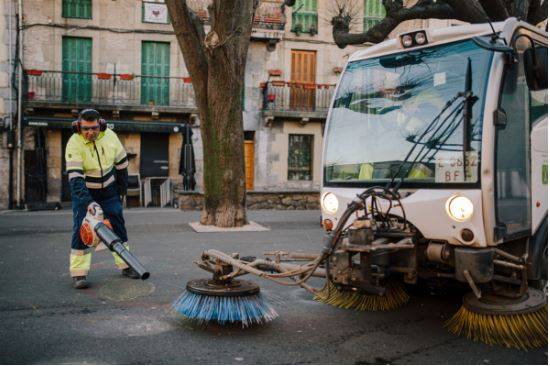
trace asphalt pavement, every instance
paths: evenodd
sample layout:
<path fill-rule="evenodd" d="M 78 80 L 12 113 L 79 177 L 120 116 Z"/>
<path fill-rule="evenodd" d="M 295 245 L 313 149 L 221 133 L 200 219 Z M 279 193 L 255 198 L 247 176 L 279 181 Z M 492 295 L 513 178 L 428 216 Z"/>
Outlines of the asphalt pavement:
<path fill-rule="evenodd" d="M 267 326 L 244 329 L 237 326 L 200 326 L 182 319 L 169 306 L 183 292 L 187 280 L 204 277 L 206 273 L 192 264 L 204 249 L 214 248 L 229 253 L 260 256 L 268 250 L 319 251 L 322 239 L 318 211 L 252 211 L 248 213 L 250 219 L 270 228 L 267 232 L 195 233 L 187 223 L 199 220 L 199 213 L 165 209 L 129 209 L 125 213 L 132 250 L 152 274 L 147 282 L 123 278 L 115 267 L 111 256 L 107 251 L 95 253 L 89 279 L 93 286 L 85 290 L 73 290 L 68 270 L 71 228 L 71 211 L 0 212 L 0 364 L 322 364 L 548 364 L 547 349 L 524 351 L 475 343 L 447 332 L 442 324 L 459 308 L 462 292 L 458 289 L 411 288 L 411 301 L 399 310 L 387 312 L 361 312 L 339 309 L 313 301 L 308 293 L 299 288 L 287 287 L 247 276 L 261 285 L 262 291 L 281 316 Z"/>

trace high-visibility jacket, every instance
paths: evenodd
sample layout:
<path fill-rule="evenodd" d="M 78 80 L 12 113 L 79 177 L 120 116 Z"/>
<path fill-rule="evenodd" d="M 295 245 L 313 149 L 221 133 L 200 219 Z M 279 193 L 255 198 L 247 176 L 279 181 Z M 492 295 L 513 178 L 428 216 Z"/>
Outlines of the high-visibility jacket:
<path fill-rule="evenodd" d="M 112 185 L 114 184 L 117 192 L 120 194 L 125 194 L 127 186 L 127 175 L 128 160 L 125 150 L 117 136 L 111 129 L 100 132 L 95 141 L 89 141 L 83 137 L 80 133 L 74 133 L 68 141 L 65 152 L 66 168 L 73 198 L 81 204 L 87 205 L 94 200 L 89 190 L 98 190 L 113 189 Z"/>

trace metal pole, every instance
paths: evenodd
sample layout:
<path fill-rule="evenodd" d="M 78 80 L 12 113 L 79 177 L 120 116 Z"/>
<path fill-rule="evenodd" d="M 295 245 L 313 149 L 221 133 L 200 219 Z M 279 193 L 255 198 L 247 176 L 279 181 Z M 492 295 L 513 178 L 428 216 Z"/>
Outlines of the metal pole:
<path fill-rule="evenodd" d="M 22 107 L 23 79 L 23 9 L 22 0 L 18 0 L 18 34 L 19 40 L 18 59 L 19 67 L 18 74 L 19 78 L 18 83 L 18 102 L 17 113 L 18 117 L 17 124 L 17 178 L 17 204 L 18 208 L 22 208 L 22 200 L 23 168 L 23 144 L 22 121 L 22 116 L 23 112 Z"/>
<path fill-rule="evenodd" d="M 13 31 L 13 18 L 12 20 L 13 14 L 13 3 L 9 0 L 8 7 L 9 5 L 8 28 L 9 39 L 8 42 L 9 46 L 8 50 L 8 54 L 10 71 L 13 70 L 13 56 L 12 51 L 13 43 L 12 45 Z M 10 92 L 9 115 L 9 126 L 7 126 L 11 132 L 13 129 L 13 80 L 10 72 L 9 83 Z"/>
<path fill-rule="evenodd" d="M 11 72 L 15 70 L 13 60 L 14 58 L 12 46 L 13 48 L 13 8 L 14 4 L 12 0 L 7 3 L 9 7 L 8 28 L 9 46 L 8 51 L 10 75 L 9 80 L 10 97 L 9 98 L 9 112 L 8 139 L 9 160 L 8 169 L 8 208 L 11 209 L 13 208 L 13 153 L 14 148 L 13 143 L 13 75 Z"/>

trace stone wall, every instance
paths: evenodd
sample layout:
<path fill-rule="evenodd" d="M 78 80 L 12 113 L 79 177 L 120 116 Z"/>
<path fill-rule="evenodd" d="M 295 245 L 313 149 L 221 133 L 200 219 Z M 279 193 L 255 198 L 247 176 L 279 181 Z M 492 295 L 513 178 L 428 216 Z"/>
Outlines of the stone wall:
<path fill-rule="evenodd" d="M 317 191 L 265 191 L 252 191 L 247 193 L 247 208 L 252 210 L 263 209 L 294 210 L 301 210 L 310 209 L 314 210 L 319 209 L 319 192 Z M 181 210 L 201 210 L 203 203 L 203 194 L 200 192 L 177 191 L 175 193 Z"/>
<path fill-rule="evenodd" d="M 62 181 L 62 172 L 65 167 L 62 167 L 62 155 L 65 149 L 62 145 L 62 135 L 60 130 L 48 130 L 46 135 L 47 155 L 47 186 L 48 190 L 47 195 L 47 201 L 52 202 L 57 202 L 61 201 Z"/>

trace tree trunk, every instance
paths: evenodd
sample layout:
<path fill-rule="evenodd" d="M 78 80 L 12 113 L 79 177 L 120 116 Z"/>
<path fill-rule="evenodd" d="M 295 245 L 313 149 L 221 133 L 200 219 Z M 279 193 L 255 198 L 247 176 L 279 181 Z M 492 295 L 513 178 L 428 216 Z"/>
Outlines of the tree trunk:
<path fill-rule="evenodd" d="M 243 142 L 243 133 L 242 102 L 241 93 L 243 81 L 227 72 L 224 67 L 215 66 L 210 69 L 208 84 L 208 102 L 205 109 L 201 111 L 201 132 L 203 141 L 204 161 L 204 205 L 200 224 L 227 227 L 241 226 L 246 224 L 245 203 L 246 199 Z M 214 55 L 213 61 L 217 59 Z"/>
<path fill-rule="evenodd" d="M 223 227 L 233 227 L 246 225 L 246 199 L 244 162 L 242 100 L 246 62 L 255 10 L 259 0 L 214 0 L 208 9 L 211 27 L 209 34 L 205 36 L 202 22 L 187 6 L 185 0 L 166 0 L 168 9 L 174 30 L 188 70 L 191 76 L 201 123 L 201 134 L 203 142 L 204 168 L 204 205 L 201 217 L 201 224 Z"/>

